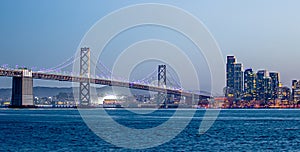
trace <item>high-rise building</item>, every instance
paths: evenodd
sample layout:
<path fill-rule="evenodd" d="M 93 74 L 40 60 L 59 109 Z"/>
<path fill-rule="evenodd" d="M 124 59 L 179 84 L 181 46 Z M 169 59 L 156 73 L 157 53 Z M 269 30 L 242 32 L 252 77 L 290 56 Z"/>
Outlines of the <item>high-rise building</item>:
<path fill-rule="evenodd" d="M 242 64 L 240 63 L 236 63 L 236 59 L 235 56 L 227 56 L 226 73 L 226 88 L 225 93 L 226 97 L 233 97 L 236 99 L 241 97 L 243 90 L 243 77 Z"/>
<path fill-rule="evenodd" d="M 266 101 L 270 100 L 272 97 L 272 81 L 271 77 L 264 77 L 263 80 L 263 92 L 264 90 L 263 95 L 263 99 Z"/>
<path fill-rule="evenodd" d="M 300 103 L 300 80 L 292 80 L 292 100 L 294 104 L 296 104 Z"/>
<path fill-rule="evenodd" d="M 277 97 L 278 99 L 278 90 L 280 81 L 280 77 L 278 72 L 270 72 L 271 82 L 271 98 L 275 100 Z"/>
<path fill-rule="evenodd" d="M 227 56 L 226 72 L 226 85 L 228 89 L 233 90 L 234 86 L 234 65 L 236 64 L 236 60 L 234 56 Z M 229 91 L 229 93 L 234 93 L 231 91 Z"/>
<path fill-rule="evenodd" d="M 286 87 L 284 87 L 280 86 L 278 89 L 278 99 L 283 100 L 290 100 L 291 93 L 290 92 L 290 88 Z"/>
<path fill-rule="evenodd" d="M 262 100 L 264 100 L 266 98 L 265 93 L 267 93 L 267 90 L 269 78 L 269 72 L 266 70 L 260 70 L 257 72 L 256 81 L 256 85 L 257 99 Z"/>
<path fill-rule="evenodd" d="M 242 64 L 240 63 L 236 63 L 234 66 L 234 86 L 235 94 L 235 98 L 240 98 L 242 96 L 243 92 L 243 75 Z"/>
<path fill-rule="evenodd" d="M 253 100 L 256 96 L 256 75 L 253 71 L 252 69 L 246 69 L 244 72 L 244 99 L 249 100 Z"/>
<path fill-rule="evenodd" d="M 226 71 L 226 85 L 225 96 L 228 97 L 233 97 L 234 95 L 234 65 L 236 62 L 236 60 L 234 56 L 227 56 Z"/>

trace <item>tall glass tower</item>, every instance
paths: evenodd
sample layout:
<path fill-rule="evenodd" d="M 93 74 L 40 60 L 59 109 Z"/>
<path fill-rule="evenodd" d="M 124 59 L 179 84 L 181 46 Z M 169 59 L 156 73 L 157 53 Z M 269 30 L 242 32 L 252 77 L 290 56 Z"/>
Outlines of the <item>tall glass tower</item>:
<path fill-rule="evenodd" d="M 270 72 L 271 82 L 271 97 L 274 101 L 277 97 L 278 99 L 278 92 L 280 80 L 280 77 L 278 72 Z"/>
<path fill-rule="evenodd" d="M 226 85 L 225 96 L 228 97 L 233 97 L 236 99 L 241 97 L 243 90 L 243 77 L 242 64 L 240 63 L 236 63 L 236 59 L 235 56 L 227 56 L 226 73 Z"/>
<path fill-rule="evenodd" d="M 257 73 L 256 85 L 257 99 L 261 100 L 265 100 L 266 99 L 268 95 L 267 96 L 269 86 L 270 86 L 271 81 L 269 76 L 269 72 L 266 70 L 259 70 Z"/>
<path fill-rule="evenodd" d="M 246 69 L 244 72 L 244 98 L 247 100 L 253 100 L 256 96 L 256 75 L 251 68 L 250 69 Z"/>
<path fill-rule="evenodd" d="M 243 91 L 243 76 L 242 65 L 241 63 L 237 63 L 235 64 L 234 65 L 234 92 L 235 90 L 234 95 L 234 96 L 237 100 L 237 98 L 241 98 Z"/>
<path fill-rule="evenodd" d="M 292 99 L 294 104 L 300 104 L 300 80 L 293 80 L 292 83 Z"/>
<path fill-rule="evenodd" d="M 234 56 L 227 56 L 226 73 L 226 87 L 225 96 L 228 97 L 233 97 L 234 95 L 234 66 L 236 62 L 236 60 Z"/>

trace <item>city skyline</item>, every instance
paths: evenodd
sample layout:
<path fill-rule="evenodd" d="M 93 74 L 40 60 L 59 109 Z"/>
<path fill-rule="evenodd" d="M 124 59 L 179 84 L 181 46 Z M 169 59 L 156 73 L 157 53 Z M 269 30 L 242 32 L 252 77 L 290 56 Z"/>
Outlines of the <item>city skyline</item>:
<path fill-rule="evenodd" d="M 253 72 L 264 71 L 264 70 L 268 72 L 269 73 L 278 73 L 280 78 L 280 80 L 281 80 L 282 77 L 287 77 L 283 75 L 281 71 L 265 68 L 264 68 L 262 64 L 261 68 L 257 68 L 257 69 L 250 65 L 251 66 L 245 66 L 244 62 L 239 59 L 240 60 L 236 60 L 236 63 L 241 64 L 241 69 L 244 71 L 252 70 Z M 298 80 L 297 77 L 298 76 L 291 76 L 291 78 L 289 82 L 288 82 L 284 80 L 284 81 L 280 81 L 280 83 L 282 84 L 280 85 L 286 86 L 291 88 L 292 84 L 293 79 L 294 80 Z M 227 56 L 226 54 L 226 59 L 229 56 L 234 56 L 236 59 L 240 57 L 233 55 L 235 54 L 228 54 Z M 267 68 L 267 65 L 266 66 Z"/>
<path fill-rule="evenodd" d="M 281 82 L 280 76 L 280 72 L 271 72 L 265 69 L 261 69 L 257 70 L 250 68 L 244 70 L 242 62 L 237 62 L 237 58 L 231 55 L 227 56 L 226 69 L 226 85 L 224 88 L 225 99 L 224 97 L 225 105 L 224 103 L 223 107 L 230 108 L 259 108 L 290 107 L 297 107 L 300 103 L 300 80 L 292 80 L 291 85 L 287 86 L 283 86 Z"/>

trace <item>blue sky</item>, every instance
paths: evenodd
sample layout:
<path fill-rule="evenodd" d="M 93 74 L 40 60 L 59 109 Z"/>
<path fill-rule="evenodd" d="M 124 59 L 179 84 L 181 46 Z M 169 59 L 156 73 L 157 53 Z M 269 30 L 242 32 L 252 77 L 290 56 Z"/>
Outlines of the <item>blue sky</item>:
<path fill-rule="evenodd" d="M 224 57 L 229 54 L 237 56 L 238 60 L 244 64 L 244 68 L 265 69 L 272 71 L 280 71 L 283 84 L 290 86 L 291 79 L 300 79 L 300 70 L 298 70 L 300 51 L 300 15 L 300 1 L 296 0 L 250 0 L 246 1 L 234 0 L 220 1 L 222 0 L 166 1 L 101 1 L 95 0 L 91 1 L 77 0 L 28 0 L 24 1 L 20 0 L 1 0 L 0 11 L 0 41 L 1 47 L 0 64 L 18 65 L 46 67 L 52 67 L 62 62 L 74 54 L 82 38 L 92 25 L 100 19 L 109 13 L 123 7 L 134 4 L 147 3 L 161 3 L 173 5 L 181 8 L 189 12 L 197 17 L 202 21 L 212 34 L 218 43 L 223 53 Z M 10 87 L 10 79 L 0 78 L 1 87 Z M 50 84 L 49 82 L 39 82 L 38 80 L 37 85 Z"/>

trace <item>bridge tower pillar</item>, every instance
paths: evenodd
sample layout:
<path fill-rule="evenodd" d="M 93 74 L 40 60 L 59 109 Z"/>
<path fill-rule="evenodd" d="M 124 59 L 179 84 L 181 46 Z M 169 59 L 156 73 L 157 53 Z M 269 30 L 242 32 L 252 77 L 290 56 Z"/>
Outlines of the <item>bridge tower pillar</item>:
<path fill-rule="evenodd" d="M 82 48 L 81 47 L 80 62 L 80 77 L 89 78 L 90 78 L 90 49 L 86 47 Z M 83 106 L 89 106 L 90 104 L 90 99 L 91 101 L 90 94 L 90 79 L 87 80 L 89 81 L 81 82 L 80 81 L 79 93 L 79 97 L 80 105 Z"/>
<path fill-rule="evenodd" d="M 12 93 L 11 106 L 15 107 L 28 106 L 32 106 L 34 105 L 33 98 L 33 84 L 32 73 L 30 70 L 24 69 L 22 71 L 22 75 L 18 77 L 13 77 L 12 82 Z"/>
<path fill-rule="evenodd" d="M 166 65 L 159 65 L 158 68 L 158 86 L 161 87 L 165 88 L 166 86 Z M 158 102 L 160 106 L 160 103 L 162 103 L 163 108 L 167 108 L 167 92 L 158 92 Z"/>

